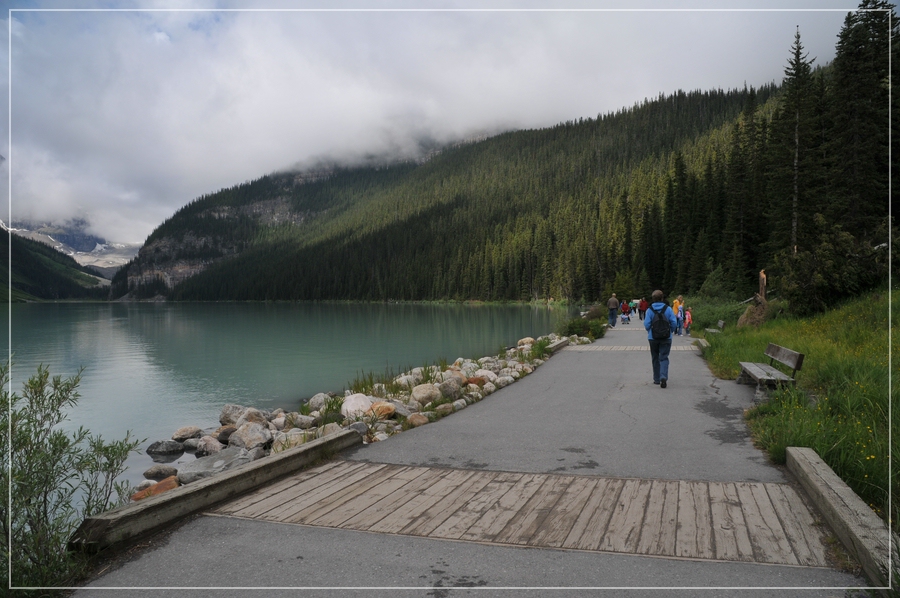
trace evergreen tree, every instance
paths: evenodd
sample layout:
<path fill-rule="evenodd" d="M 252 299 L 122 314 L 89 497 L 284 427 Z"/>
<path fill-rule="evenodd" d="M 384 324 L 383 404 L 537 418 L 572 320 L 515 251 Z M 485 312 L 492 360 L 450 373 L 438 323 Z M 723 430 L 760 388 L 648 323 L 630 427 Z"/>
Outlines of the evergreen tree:
<path fill-rule="evenodd" d="M 888 76 L 890 39 L 897 34 L 896 21 L 892 5 L 882 0 L 863 0 L 858 11 L 847 15 L 839 35 L 833 64 L 830 151 L 834 158 L 830 186 L 834 193 L 827 215 L 833 221 L 840 220 L 846 232 L 856 236 L 868 236 L 872 230 L 882 229 L 888 212 L 888 181 L 890 165 L 888 160 L 889 104 Z"/>

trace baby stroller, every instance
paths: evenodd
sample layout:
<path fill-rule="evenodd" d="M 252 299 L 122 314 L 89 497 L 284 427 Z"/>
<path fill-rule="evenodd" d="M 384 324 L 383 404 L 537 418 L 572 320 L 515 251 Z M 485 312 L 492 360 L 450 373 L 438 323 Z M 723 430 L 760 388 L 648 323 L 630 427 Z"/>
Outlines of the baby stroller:
<path fill-rule="evenodd" d="M 624 324 L 630 324 L 630 310 L 629 312 L 623 311 L 621 314 L 621 323 Z"/>

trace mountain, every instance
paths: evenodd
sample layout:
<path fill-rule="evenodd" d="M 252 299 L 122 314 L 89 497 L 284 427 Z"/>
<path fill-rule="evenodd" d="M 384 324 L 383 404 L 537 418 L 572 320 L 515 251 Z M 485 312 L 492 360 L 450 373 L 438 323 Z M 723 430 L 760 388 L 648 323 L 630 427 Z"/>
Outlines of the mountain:
<path fill-rule="evenodd" d="M 85 218 L 76 218 L 61 223 L 37 222 L 22 220 L 12 220 L 9 230 L 19 236 L 43 243 L 72 258 L 81 265 L 91 267 L 91 271 L 110 280 L 117 270 L 136 255 L 140 246 L 131 244 L 112 242 L 87 232 L 89 224 Z"/>
<path fill-rule="evenodd" d="M 3 267 L 0 285 L 3 300 L 22 301 L 73 299 L 103 300 L 109 296 L 109 283 L 91 273 L 69 256 L 64 255 L 46 244 L 11 234 L 4 226 L 0 235 L 0 264 L 9 264 L 12 255 L 12 294 L 9 293 L 9 270 Z"/>
<path fill-rule="evenodd" d="M 760 269 L 767 271 L 771 291 L 800 309 L 816 310 L 887 280 L 890 173 L 898 165 L 889 162 L 889 124 L 900 122 L 899 90 L 887 93 L 888 68 L 887 49 L 898 33 L 889 3 L 864 0 L 861 12 L 849 14 L 840 35 L 834 64 L 814 70 L 797 32 L 782 83 L 754 89 L 675 92 L 613 113 L 534 130 L 515 131 L 435 151 L 427 161 L 298 173 L 276 173 L 195 199 L 154 230 L 135 258 L 114 277 L 110 296 L 138 298 L 162 295 L 175 300 L 597 300 L 614 291 L 633 298 L 659 287 L 671 295 L 694 293 L 743 299 L 754 294 Z"/>
<path fill-rule="evenodd" d="M 160 226 L 149 237 L 135 260 L 114 286 L 114 294 L 129 290 L 145 296 L 161 290 L 181 299 L 523 299 L 597 295 L 601 281 L 597 252 L 602 240 L 620 239 L 625 220 L 617 214 L 620 195 L 629 193 L 630 218 L 638 216 L 657 198 L 653 188 L 666 172 L 671 152 L 725 127 L 738 116 L 751 90 L 717 91 L 667 95 L 614 114 L 564 123 L 547 129 L 518 131 L 444 149 L 423 163 L 405 163 L 363 168 L 338 168 L 312 173 L 277 173 L 196 199 Z M 614 274 L 623 251 L 618 247 L 602 270 Z M 754 93 L 766 99 L 775 88 L 767 87 Z"/>

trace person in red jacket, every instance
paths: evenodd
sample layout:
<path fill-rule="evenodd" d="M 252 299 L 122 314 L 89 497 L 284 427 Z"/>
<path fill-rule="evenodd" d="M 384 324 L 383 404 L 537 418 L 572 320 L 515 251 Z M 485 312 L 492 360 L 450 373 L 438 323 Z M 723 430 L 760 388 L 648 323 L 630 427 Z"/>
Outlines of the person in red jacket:
<path fill-rule="evenodd" d="M 645 315 L 648 308 L 649 304 L 646 299 L 647 298 L 642 297 L 638 305 L 638 311 L 639 319 L 644 320 Z"/>

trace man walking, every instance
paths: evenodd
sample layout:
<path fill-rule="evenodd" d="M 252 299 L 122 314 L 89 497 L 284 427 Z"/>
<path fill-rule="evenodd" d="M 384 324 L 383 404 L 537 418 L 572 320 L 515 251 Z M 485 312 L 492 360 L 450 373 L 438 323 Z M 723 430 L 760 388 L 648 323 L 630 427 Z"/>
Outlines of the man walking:
<path fill-rule="evenodd" d="M 649 312 L 644 319 L 644 326 L 648 333 L 648 340 L 650 348 L 653 372 L 653 384 L 659 384 L 661 388 L 666 388 L 668 376 L 669 357 L 672 341 L 672 333 L 676 330 L 677 322 L 673 309 L 665 303 L 663 294 L 661 290 L 654 290 L 651 296 L 652 303 L 649 307 Z"/>
<path fill-rule="evenodd" d="M 609 327 L 614 328 L 616 324 L 616 319 L 619 306 L 619 302 L 614 292 L 611 297 L 608 301 L 608 306 L 609 312 L 608 316 L 609 320 Z"/>

